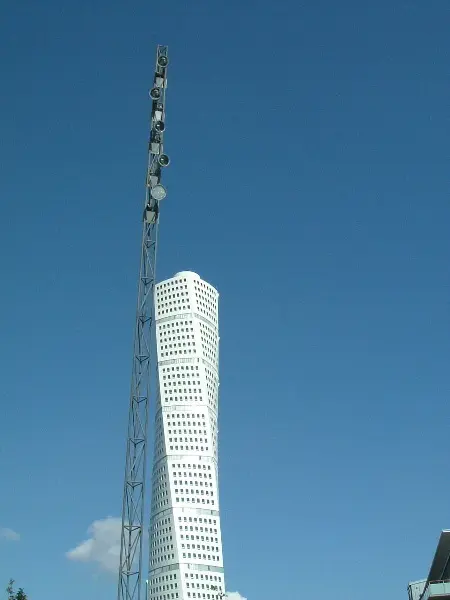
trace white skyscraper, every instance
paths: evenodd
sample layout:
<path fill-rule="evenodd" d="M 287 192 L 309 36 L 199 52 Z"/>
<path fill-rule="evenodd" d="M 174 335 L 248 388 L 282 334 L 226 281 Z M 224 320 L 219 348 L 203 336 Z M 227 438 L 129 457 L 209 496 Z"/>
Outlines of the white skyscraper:
<path fill-rule="evenodd" d="M 186 270 L 155 286 L 155 305 L 158 370 L 160 393 L 156 416 L 150 535 L 149 596 L 150 600 L 215 600 L 222 597 L 225 586 L 224 582 L 218 490 L 218 346 L 218 291 L 194 273 Z"/>

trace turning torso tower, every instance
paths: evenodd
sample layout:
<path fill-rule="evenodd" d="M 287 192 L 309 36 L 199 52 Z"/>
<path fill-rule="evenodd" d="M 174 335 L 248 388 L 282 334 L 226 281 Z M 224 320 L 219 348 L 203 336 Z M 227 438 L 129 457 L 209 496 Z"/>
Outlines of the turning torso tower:
<path fill-rule="evenodd" d="M 149 600 L 216 600 L 222 598 L 225 589 L 223 567 L 218 489 L 218 344 L 218 291 L 194 273 L 185 270 L 155 286 L 155 310 L 159 387 L 160 391 L 156 414 L 150 534 L 149 577 Z"/>

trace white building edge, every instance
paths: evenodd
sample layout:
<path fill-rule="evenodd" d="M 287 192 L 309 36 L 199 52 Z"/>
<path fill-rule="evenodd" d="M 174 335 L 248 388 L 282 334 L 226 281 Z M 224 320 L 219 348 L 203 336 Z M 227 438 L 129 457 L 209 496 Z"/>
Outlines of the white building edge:
<path fill-rule="evenodd" d="M 219 359 L 218 306 L 218 291 L 192 271 L 183 271 L 155 286 L 155 310 L 159 387 L 160 391 L 155 424 L 155 442 L 152 487 L 148 596 L 150 600 L 214 600 L 221 598 L 225 589 L 219 509 L 218 482 L 218 397 L 219 387 L 218 364 Z"/>

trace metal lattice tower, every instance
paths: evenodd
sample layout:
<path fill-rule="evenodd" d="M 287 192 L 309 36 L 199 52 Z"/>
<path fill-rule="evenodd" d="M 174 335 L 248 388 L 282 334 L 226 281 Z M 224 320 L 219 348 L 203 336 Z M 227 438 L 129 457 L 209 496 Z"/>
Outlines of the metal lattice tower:
<path fill-rule="evenodd" d="M 169 159 L 163 150 L 163 141 L 165 126 L 165 93 L 167 85 L 168 50 L 166 46 L 158 46 L 153 86 L 149 94 L 152 103 L 145 204 L 143 218 L 143 228 L 136 319 L 133 350 L 132 373 L 126 451 L 126 459 L 124 483 L 118 592 L 118 600 L 140 600 L 141 592 L 143 535 L 144 531 L 144 515 L 146 471 L 146 460 L 148 440 L 148 426 L 154 317 L 154 293 L 156 258 L 159 218 L 159 203 L 166 197 L 166 191 L 161 182 L 161 169 L 169 165 Z"/>

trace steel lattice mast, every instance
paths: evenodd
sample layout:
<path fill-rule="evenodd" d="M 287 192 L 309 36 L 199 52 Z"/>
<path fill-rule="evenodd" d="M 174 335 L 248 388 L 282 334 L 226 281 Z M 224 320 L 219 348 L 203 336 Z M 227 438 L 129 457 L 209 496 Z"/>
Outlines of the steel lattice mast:
<path fill-rule="evenodd" d="M 156 258 L 159 218 L 159 203 L 166 197 L 166 191 L 161 182 L 161 169 L 169 165 L 169 159 L 163 150 L 163 141 L 165 126 L 165 94 L 167 82 L 168 50 L 166 46 L 158 46 L 153 86 L 149 94 L 152 103 L 145 204 L 143 218 L 143 227 L 137 307 L 133 351 L 132 373 L 126 451 L 126 459 L 124 483 L 118 592 L 118 600 L 140 600 L 141 591 L 145 493 L 146 471 L 146 460 L 148 440 L 148 425 L 154 317 L 154 293 Z"/>

